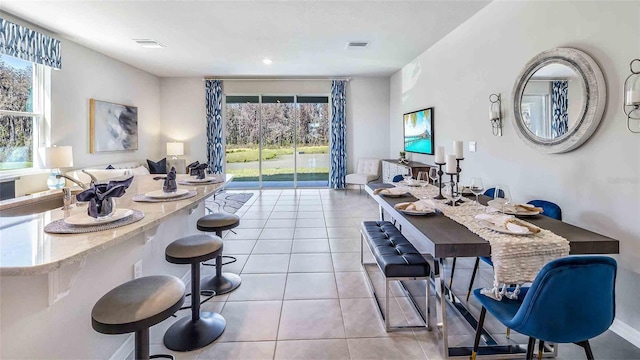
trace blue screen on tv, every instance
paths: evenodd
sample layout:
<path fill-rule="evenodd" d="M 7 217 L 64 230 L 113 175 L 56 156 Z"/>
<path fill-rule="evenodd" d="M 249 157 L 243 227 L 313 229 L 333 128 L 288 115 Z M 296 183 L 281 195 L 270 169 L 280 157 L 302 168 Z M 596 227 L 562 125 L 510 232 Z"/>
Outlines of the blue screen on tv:
<path fill-rule="evenodd" d="M 433 108 L 430 108 L 409 113 L 403 115 L 404 137 L 404 149 L 406 152 L 410 152 L 426 154 L 433 154 Z"/>

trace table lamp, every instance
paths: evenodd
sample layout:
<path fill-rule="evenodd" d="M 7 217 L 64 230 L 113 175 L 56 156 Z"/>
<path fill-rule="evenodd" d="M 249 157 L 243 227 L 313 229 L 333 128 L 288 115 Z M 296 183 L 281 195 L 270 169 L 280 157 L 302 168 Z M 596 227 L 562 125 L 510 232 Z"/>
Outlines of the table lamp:
<path fill-rule="evenodd" d="M 173 156 L 172 159 L 178 159 L 178 157 L 176 156 L 183 155 L 184 155 L 184 144 L 181 142 L 168 142 L 167 145 L 167 155 L 172 156 Z"/>
<path fill-rule="evenodd" d="M 45 167 L 51 169 L 51 173 L 47 181 L 48 188 L 52 190 L 63 188 L 65 185 L 65 178 L 56 179 L 56 175 L 61 174 L 60 168 L 64 168 L 73 167 L 73 157 L 72 146 L 53 146 L 44 148 L 44 155 L 43 162 Z"/>

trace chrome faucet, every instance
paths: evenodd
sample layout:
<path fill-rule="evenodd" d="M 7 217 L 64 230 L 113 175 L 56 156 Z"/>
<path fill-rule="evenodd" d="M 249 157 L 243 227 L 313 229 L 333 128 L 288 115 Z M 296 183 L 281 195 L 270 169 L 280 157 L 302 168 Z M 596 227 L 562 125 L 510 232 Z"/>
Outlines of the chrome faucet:
<path fill-rule="evenodd" d="M 72 208 L 73 196 L 71 191 L 69 187 L 64 187 L 62 188 L 63 198 L 63 205 L 62 210 L 68 210 Z"/>
<path fill-rule="evenodd" d="M 57 174 L 56 177 L 56 179 L 64 178 L 78 185 L 78 186 L 84 190 L 87 190 L 89 187 L 83 183 L 73 178 L 63 174 Z M 93 181 L 92 179 L 91 185 L 93 185 Z"/>

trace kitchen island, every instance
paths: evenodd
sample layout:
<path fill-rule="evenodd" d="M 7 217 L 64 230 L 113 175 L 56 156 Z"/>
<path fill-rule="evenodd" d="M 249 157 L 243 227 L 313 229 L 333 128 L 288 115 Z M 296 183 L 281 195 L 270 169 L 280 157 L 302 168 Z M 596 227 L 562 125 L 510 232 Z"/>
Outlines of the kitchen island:
<path fill-rule="evenodd" d="M 142 220 L 115 229 L 82 234 L 50 234 L 43 231 L 50 222 L 87 211 L 86 205 L 64 211 L 59 208 L 37 213 L 21 213 L 12 199 L 10 209 L 0 210 L 0 358 L 48 359 L 59 358 L 87 359 L 126 356 L 133 345 L 130 335 L 105 336 L 91 329 L 91 310 L 96 301 L 112 288 L 134 278 L 134 266 L 141 275 L 170 274 L 186 279 L 189 268 L 165 262 L 164 249 L 169 243 L 180 237 L 198 232 L 194 223 L 205 214 L 204 201 L 232 179 L 227 175 L 221 183 L 193 186 L 178 186 L 198 192 L 196 196 L 182 200 L 152 203 L 134 202 L 132 197 L 162 188 L 162 181 L 153 181 L 153 175 L 136 176 L 124 196 L 116 200 L 117 207 L 141 211 L 145 214 Z M 37 204 L 32 201 L 24 209 Z M 179 181 L 188 175 L 178 175 Z"/>

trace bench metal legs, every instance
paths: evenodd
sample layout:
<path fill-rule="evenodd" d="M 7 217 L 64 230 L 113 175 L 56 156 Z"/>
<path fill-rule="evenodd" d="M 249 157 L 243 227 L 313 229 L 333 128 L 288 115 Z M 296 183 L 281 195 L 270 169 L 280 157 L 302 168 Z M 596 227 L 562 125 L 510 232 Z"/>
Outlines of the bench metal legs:
<path fill-rule="evenodd" d="M 364 235 L 361 231 L 361 263 L 363 271 L 369 287 L 372 293 L 380 315 L 384 323 L 387 332 L 396 330 L 413 329 L 424 329 L 431 330 L 429 319 L 430 311 L 429 301 L 430 297 L 430 287 L 429 276 L 423 277 L 388 277 L 384 276 L 384 273 L 377 263 L 364 263 Z M 416 326 L 390 326 L 390 299 L 391 295 L 390 286 L 390 281 L 401 281 L 404 280 L 425 280 L 426 286 L 426 311 L 424 325 Z M 380 302 L 377 297 L 375 289 L 366 269 L 365 265 L 372 265 L 374 264 L 378 265 L 378 268 L 385 279 L 385 308 L 383 312 Z M 415 301 L 410 293 L 402 286 L 408 296 L 415 305 Z M 422 317 L 416 305 L 416 311 L 421 319 Z"/>

